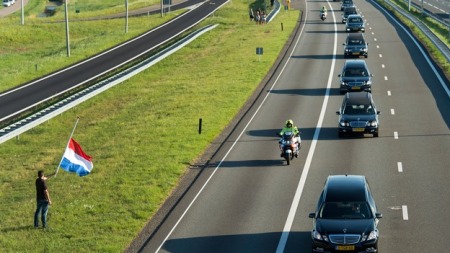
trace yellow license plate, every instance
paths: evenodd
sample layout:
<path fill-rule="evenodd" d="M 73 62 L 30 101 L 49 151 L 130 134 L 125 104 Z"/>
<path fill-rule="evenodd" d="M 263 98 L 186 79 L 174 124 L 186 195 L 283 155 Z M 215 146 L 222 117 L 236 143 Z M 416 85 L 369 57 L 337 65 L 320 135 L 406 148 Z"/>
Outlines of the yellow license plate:
<path fill-rule="evenodd" d="M 364 132 L 365 130 L 365 128 L 353 128 L 353 132 Z"/>
<path fill-rule="evenodd" d="M 337 246 L 336 249 L 342 251 L 348 251 L 355 250 L 355 246 L 353 245 L 346 246 L 342 245 L 343 246 Z"/>
<path fill-rule="evenodd" d="M 355 55 L 359 55 L 361 53 L 357 52 L 354 52 L 351 54 Z"/>
<path fill-rule="evenodd" d="M 358 86 L 355 86 L 350 89 L 355 90 L 359 90 L 362 88 Z"/>

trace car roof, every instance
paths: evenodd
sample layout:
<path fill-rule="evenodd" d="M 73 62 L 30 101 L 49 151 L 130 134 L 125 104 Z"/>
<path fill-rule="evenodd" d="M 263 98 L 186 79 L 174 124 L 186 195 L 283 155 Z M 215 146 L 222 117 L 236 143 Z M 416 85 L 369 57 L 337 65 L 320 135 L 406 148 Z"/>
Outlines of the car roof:
<path fill-rule="evenodd" d="M 350 92 L 346 93 L 345 97 L 346 101 L 347 104 L 362 105 L 370 105 L 371 103 L 371 93 L 367 92 L 363 91 L 365 92 Z"/>
<path fill-rule="evenodd" d="M 324 191 L 325 202 L 337 202 L 366 201 L 366 180 L 364 176 L 360 175 L 333 175 L 328 177 L 326 183 Z"/>
<path fill-rule="evenodd" d="M 362 16 L 359 14 L 351 14 L 347 17 L 350 18 L 354 18 L 358 17 L 362 19 Z"/>
<path fill-rule="evenodd" d="M 364 60 L 360 60 L 357 59 L 353 60 L 346 60 L 345 65 L 344 63 L 344 68 L 353 67 L 362 67 L 362 66 L 366 67 L 366 64 Z"/>

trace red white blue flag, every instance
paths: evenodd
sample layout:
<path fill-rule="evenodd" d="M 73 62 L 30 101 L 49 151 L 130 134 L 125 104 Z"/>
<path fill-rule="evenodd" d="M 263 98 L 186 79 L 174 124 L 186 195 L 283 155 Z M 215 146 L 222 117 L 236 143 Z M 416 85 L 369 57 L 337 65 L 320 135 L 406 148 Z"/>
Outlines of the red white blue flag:
<path fill-rule="evenodd" d="M 76 173 L 80 176 L 85 176 L 89 174 L 93 168 L 92 157 L 88 155 L 83 151 L 81 147 L 75 140 L 71 138 L 63 156 L 62 163 L 61 161 L 60 167 L 67 171 Z"/>

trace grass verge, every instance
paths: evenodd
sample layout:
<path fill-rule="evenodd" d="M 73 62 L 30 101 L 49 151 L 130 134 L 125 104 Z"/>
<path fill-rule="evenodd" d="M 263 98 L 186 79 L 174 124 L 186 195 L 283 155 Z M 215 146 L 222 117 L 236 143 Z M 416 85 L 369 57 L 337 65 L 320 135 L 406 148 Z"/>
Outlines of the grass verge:
<path fill-rule="evenodd" d="M 57 117 L 0 146 L 0 199 L 2 203 L 0 210 L 0 247 L 3 252 L 120 252 L 129 244 L 176 186 L 180 177 L 233 118 L 261 81 L 272 65 L 297 23 L 299 11 L 280 12 L 274 21 L 266 25 L 256 25 L 248 19 L 248 1 L 232 1 L 201 24 L 220 24 L 217 28 L 202 36 L 181 50 L 146 71 Z M 49 229 L 44 230 L 32 228 L 35 199 L 34 181 L 38 169 L 45 169 L 46 173 L 53 172 L 59 162 L 69 134 L 77 116 L 81 118 L 74 136 L 88 154 L 94 156 L 94 169 L 92 174 L 82 178 L 60 170 L 58 176 L 48 181 L 53 203 L 49 212 Z M 24 44 L 22 50 L 29 51 L 35 61 L 45 58 L 39 65 L 38 71 L 45 65 L 45 71 L 31 75 L 36 77 L 67 64 L 62 48 L 49 47 L 52 39 L 43 35 L 36 38 L 40 46 L 33 45 L 33 40 L 25 45 L 18 33 L 5 37 L 13 39 L 8 50 L 17 50 L 17 44 Z M 91 37 L 80 30 L 81 45 L 86 45 L 85 49 L 72 51 L 74 55 L 80 54 L 80 60 L 90 53 Z M 108 38 L 116 35 L 112 33 L 98 34 L 109 43 L 103 48 L 107 48 L 125 38 L 118 31 L 116 40 Z M 29 64 L 32 73 L 34 63 L 24 57 L 20 59 L 9 59 L 18 67 Z M 23 72 L 9 79 L 17 84 L 24 81 Z M 255 47 L 264 47 L 264 54 L 260 60 L 255 53 Z M 197 134 L 199 117 L 203 119 L 203 131 L 201 135 Z M 135 18 L 136 23 L 142 25 L 148 17 Z M 104 27 L 114 26 L 110 21 L 104 21 Z M 41 46 L 48 48 L 37 54 L 32 52 L 41 50 Z M 41 31 L 26 27 L 36 34 Z M 282 21 L 284 30 L 279 29 Z"/>

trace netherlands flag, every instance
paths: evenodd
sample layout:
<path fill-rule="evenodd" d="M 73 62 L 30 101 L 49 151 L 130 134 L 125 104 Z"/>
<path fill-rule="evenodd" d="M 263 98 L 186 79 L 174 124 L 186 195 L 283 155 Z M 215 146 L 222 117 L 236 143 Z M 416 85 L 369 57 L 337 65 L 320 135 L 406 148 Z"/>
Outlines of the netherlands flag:
<path fill-rule="evenodd" d="M 71 138 L 63 156 L 62 163 L 61 161 L 60 167 L 69 172 L 75 172 L 80 176 L 84 176 L 89 174 L 93 168 L 92 157 L 88 155 L 83 151 L 81 147 L 75 140 Z"/>

